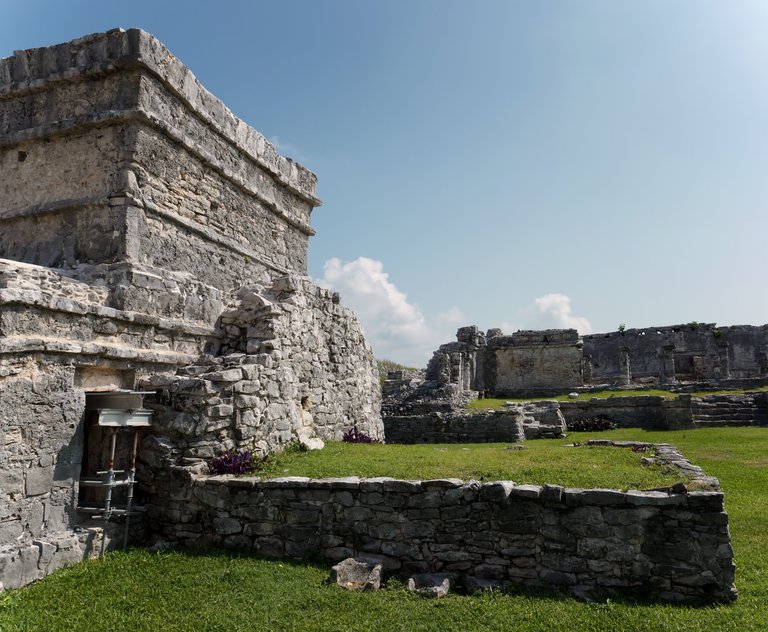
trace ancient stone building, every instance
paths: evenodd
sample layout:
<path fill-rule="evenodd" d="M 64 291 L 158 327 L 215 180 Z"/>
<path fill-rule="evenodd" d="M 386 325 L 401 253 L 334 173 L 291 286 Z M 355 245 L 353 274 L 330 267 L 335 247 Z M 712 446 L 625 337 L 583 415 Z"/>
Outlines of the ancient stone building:
<path fill-rule="evenodd" d="M 617 379 L 639 383 L 661 383 L 743 380 L 768 378 L 768 325 L 756 326 L 750 325 L 720 326 L 695 322 L 681 325 L 635 329 L 582 336 L 584 360 L 593 383 L 606 383 Z"/>
<path fill-rule="evenodd" d="M 419 397 L 431 391 L 443 399 L 452 398 L 459 402 L 473 392 L 501 397 L 514 395 L 559 392 L 596 385 L 622 386 L 635 385 L 670 385 L 680 383 L 711 383 L 725 386 L 768 381 L 768 325 L 718 327 L 714 324 L 689 323 L 682 325 L 636 329 L 580 336 L 575 329 L 520 331 L 507 336 L 495 328 L 484 334 L 475 325 L 458 329 L 456 342 L 446 343 L 435 352 L 427 367 L 424 384 L 418 384 Z M 401 399 L 411 394 L 411 388 L 395 397 Z"/>
<path fill-rule="evenodd" d="M 158 41 L 140 30 L 113 30 L 52 47 L 20 51 L 0 61 L 0 581 L 7 587 L 19 586 L 82 557 L 98 546 L 99 530 L 77 531 L 83 469 L 96 467 L 106 438 L 86 427 L 86 408 L 94 393 L 159 389 L 152 426 L 142 429 L 137 468 L 149 503 L 165 469 L 187 466 L 227 448 L 248 445 L 267 452 L 293 439 L 309 442 L 338 437 L 351 425 L 378 437 L 381 433 L 376 370 L 372 355 L 353 314 L 339 303 L 339 297 L 313 285 L 305 276 L 311 210 L 318 205 L 314 175 L 299 164 L 278 155 L 273 146 L 202 87 L 191 72 Z"/>

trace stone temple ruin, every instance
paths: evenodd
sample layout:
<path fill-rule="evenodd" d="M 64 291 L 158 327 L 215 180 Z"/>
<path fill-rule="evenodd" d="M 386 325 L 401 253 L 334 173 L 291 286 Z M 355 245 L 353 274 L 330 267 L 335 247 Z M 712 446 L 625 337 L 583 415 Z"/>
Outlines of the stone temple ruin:
<path fill-rule="evenodd" d="M 768 424 L 768 392 L 722 395 L 687 395 L 686 391 L 763 387 L 768 381 L 768 325 L 719 327 L 712 324 L 691 323 L 684 325 L 638 329 L 580 336 L 575 329 L 520 331 L 506 336 L 497 328 L 484 333 L 475 326 L 459 328 L 456 341 L 439 346 L 424 371 L 392 371 L 384 383 L 382 410 L 387 441 L 408 443 L 478 441 L 516 441 L 528 438 L 560 436 L 571 423 L 600 416 L 620 425 L 665 429 L 691 428 L 716 425 Z M 522 397 L 540 400 L 506 405 L 503 411 L 465 411 L 468 401 L 485 397 Z M 582 393 L 605 388 L 616 389 L 616 394 L 610 398 L 560 402 L 543 399 L 556 394 Z M 622 396 L 622 388 L 640 389 L 648 387 L 660 388 L 680 393 L 674 400 L 655 395 Z"/>
<path fill-rule="evenodd" d="M 318 205 L 313 174 L 289 159 L 226 108 L 161 43 L 143 31 L 118 29 L 50 47 L 20 51 L 0 62 L 0 590 L 19 587 L 121 542 L 158 540 L 173 544 L 210 544 L 245 548 L 266 557 L 375 557 L 385 570 L 462 574 L 465 585 L 556 584 L 581 594 L 595 587 L 633 591 L 667 600 L 734 599 L 733 554 L 719 485 L 670 446 L 660 446 L 655 459 L 692 477 L 698 488 L 690 493 L 568 489 L 561 486 L 449 480 L 238 478 L 209 475 L 206 459 L 243 446 L 266 454 L 296 440 L 315 448 L 351 429 L 385 439 L 376 362 L 354 315 L 340 304 L 339 296 L 312 284 L 305 274 L 311 211 Z M 424 379 L 404 374 L 386 382 L 385 421 L 422 415 L 422 423 L 386 427 L 388 441 L 412 442 L 453 432 L 455 440 L 508 440 L 559 435 L 566 428 L 562 409 L 547 402 L 512 409 L 482 426 L 460 418 L 449 429 L 441 415 L 476 395 L 580 387 L 599 381 L 673 381 L 689 374 L 706 379 L 751 379 L 766 372 L 764 329 L 703 327 L 695 331 L 634 331 L 579 338 L 575 331 L 521 332 L 509 337 L 468 327 L 435 354 Z M 659 403 L 647 415 L 677 418 L 679 406 Z"/>
<path fill-rule="evenodd" d="M 143 31 L 131 29 L 98 34 L 48 48 L 19 51 L 0 61 L 0 580 L 6 588 L 19 586 L 99 549 L 100 529 L 78 530 L 96 509 L 82 512 L 83 478 L 105 469 L 112 434 L 117 434 L 117 469 L 131 465 L 124 429 L 88 425 L 86 410 L 100 393 L 159 391 L 151 427 L 139 428 L 137 501 L 150 507 L 156 479 L 171 466 L 191 464 L 235 446 L 252 446 L 267 452 L 295 439 L 312 444 L 338 438 L 352 426 L 377 438 L 382 435 L 377 374 L 371 351 L 353 314 L 341 305 L 338 296 L 312 284 L 305 274 L 311 210 L 321 203 L 315 196 L 316 177 L 302 166 L 279 155 L 265 138 L 231 113 L 161 43 Z M 135 418 L 128 409 L 120 424 Z"/>
<path fill-rule="evenodd" d="M 476 391 L 498 397 L 567 390 L 598 385 L 618 386 L 637 385 L 668 385 L 684 382 L 723 385 L 758 384 L 768 379 L 768 325 L 718 327 L 714 324 L 689 323 L 684 325 L 630 329 L 602 334 L 579 335 L 575 329 L 522 331 L 506 336 L 497 328 L 484 333 L 475 326 L 459 328 L 456 342 L 444 344 L 435 353 L 426 371 L 426 379 L 444 386 L 454 384 L 459 391 Z"/>

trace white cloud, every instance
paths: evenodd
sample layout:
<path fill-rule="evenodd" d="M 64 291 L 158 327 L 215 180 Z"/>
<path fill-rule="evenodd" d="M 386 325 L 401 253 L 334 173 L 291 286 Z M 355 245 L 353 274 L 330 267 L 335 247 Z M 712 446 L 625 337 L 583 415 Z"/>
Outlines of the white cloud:
<path fill-rule="evenodd" d="M 529 321 L 529 328 L 572 328 L 577 329 L 580 334 L 592 333 L 593 329 L 588 319 L 580 316 L 576 316 L 572 313 L 571 300 L 568 296 L 558 293 L 550 293 L 535 299 L 533 303 L 525 311 Z"/>
<path fill-rule="evenodd" d="M 457 307 L 453 307 L 433 318 L 427 318 L 417 305 L 408 301 L 407 296 L 390 281 L 381 261 L 363 257 L 344 264 L 336 257 L 325 262 L 323 277 L 316 283 L 340 293 L 343 304 L 351 308 L 357 315 L 378 358 L 391 360 L 412 366 L 423 368 L 438 345 L 455 339 L 456 327 L 463 324 L 463 315 Z"/>

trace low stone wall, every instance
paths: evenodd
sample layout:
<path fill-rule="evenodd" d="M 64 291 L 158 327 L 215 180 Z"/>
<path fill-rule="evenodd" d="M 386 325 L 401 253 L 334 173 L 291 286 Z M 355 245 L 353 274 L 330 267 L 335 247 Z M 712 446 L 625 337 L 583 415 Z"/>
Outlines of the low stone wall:
<path fill-rule="evenodd" d="M 613 421 L 620 427 L 637 427 L 651 429 L 677 429 L 693 427 L 691 400 L 691 395 L 681 395 L 674 399 L 669 399 L 659 396 L 635 396 L 602 398 L 580 401 L 560 401 L 560 409 L 568 424 L 592 417 L 603 416 Z"/>
<path fill-rule="evenodd" d="M 318 555 L 337 561 L 354 555 L 380 558 L 386 569 L 413 572 L 447 572 L 531 585 L 560 585 L 582 594 L 586 591 L 614 591 L 672 601 L 698 599 L 727 600 L 735 599 L 734 570 L 727 520 L 721 491 L 695 491 L 688 493 L 569 489 L 554 485 L 517 485 L 508 481 L 484 483 L 455 480 L 415 481 L 353 478 L 314 480 L 299 477 L 268 480 L 197 475 L 190 469 L 176 468 L 165 481 L 163 498 L 148 510 L 152 527 L 160 537 L 184 544 L 212 544 L 245 548 L 268 557 L 301 558 Z M 687 465 L 689 473 L 702 473 L 670 446 L 664 446 L 664 460 Z M 715 479 L 707 479 L 710 488 L 717 485 Z"/>
<path fill-rule="evenodd" d="M 496 411 L 486 413 L 457 415 L 434 413 L 429 415 L 393 416 L 383 418 L 385 439 L 387 443 L 407 444 L 432 443 L 462 443 L 517 442 L 526 439 L 519 414 L 507 411 Z"/>
<path fill-rule="evenodd" d="M 384 433 L 386 442 L 407 444 L 424 443 L 468 443 L 513 442 L 546 437 L 550 438 L 563 436 L 566 428 L 564 418 L 560 411 L 558 402 L 548 400 L 507 405 L 504 410 L 487 410 L 468 413 L 458 412 L 384 417 Z"/>
<path fill-rule="evenodd" d="M 22 587 L 34 581 L 38 580 L 63 567 L 70 566 L 87 559 L 98 557 L 102 551 L 115 548 L 114 543 L 118 540 L 122 542 L 121 534 L 114 534 L 123 527 L 114 523 L 109 525 L 110 529 L 104 543 L 104 530 L 100 527 L 77 529 L 66 533 L 62 532 L 17 544 L 0 546 L 0 591 Z"/>

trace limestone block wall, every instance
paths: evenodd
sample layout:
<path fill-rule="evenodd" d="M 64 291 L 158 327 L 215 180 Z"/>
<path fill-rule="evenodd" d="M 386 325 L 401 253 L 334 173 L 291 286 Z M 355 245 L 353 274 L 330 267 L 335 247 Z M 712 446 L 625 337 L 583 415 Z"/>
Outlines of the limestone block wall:
<path fill-rule="evenodd" d="M 253 282 L 266 283 L 289 272 L 305 274 L 311 210 L 321 202 L 314 196 L 316 177 L 302 166 L 279 155 L 265 138 L 238 118 L 201 86 L 192 73 L 157 40 L 141 30 L 117 30 L 46 48 L 18 51 L 0 64 L 0 257 L 70 270 L 70 275 L 84 279 L 103 278 L 110 289 L 109 307 L 173 317 L 192 317 L 212 325 L 218 314 L 204 306 L 219 304 L 220 294 Z"/>
<path fill-rule="evenodd" d="M 168 475 L 164 502 L 151 510 L 153 529 L 163 538 L 186 544 L 210 543 L 247 549 L 269 557 L 302 558 L 319 554 L 334 561 L 357 555 L 378 557 L 389 571 L 447 572 L 532 585 L 561 585 L 576 591 L 602 589 L 672 601 L 698 599 L 727 600 L 735 599 L 733 559 L 722 492 L 698 491 L 682 494 L 655 492 L 569 489 L 554 485 L 517 485 L 511 482 L 478 483 L 455 480 L 411 481 L 388 479 L 273 479 L 210 477 L 180 467 Z M 685 462 L 678 452 L 668 449 L 668 458 Z"/>
<path fill-rule="evenodd" d="M 321 203 L 315 196 L 316 177 L 299 164 L 278 155 L 273 146 L 201 86 L 192 73 L 157 40 L 143 31 L 117 29 L 51 47 L 19 51 L 0 61 L 0 500 L 0 582 L 13 587 L 60 563 L 87 554 L 91 536 L 76 535 L 73 510 L 78 501 L 77 471 L 81 459 L 85 392 L 135 388 L 140 383 L 168 387 L 159 406 L 158 433 L 151 437 L 144 462 L 150 494 L 154 470 L 240 445 L 256 445 L 267 451 L 291 439 L 340 438 L 342 430 L 352 426 L 381 437 L 378 378 L 370 349 L 353 314 L 340 306 L 338 297 L 294 277 L 305 275 L 311 211 Z M 168 378 L 185 366 L 178 380 Z"/>
<path fill-rule="evenodd" d="M 337 296 L 303 278 L 289 276 L 279 279 L 269 288 L 243 288 L 237 308 L 222 315 L 219 326 L 218 355 L 205 358 L 198 364 L 180 368 L 174 378 L 161 377 L 148 383 L 161 387 L 155 416 L 157 432 L 171 440 L 169 444 L 148 440 L 144 457 L 152 463 L 159 463 L 173 453 L 185 458 L 205 458 L 234 447 L 254 447 L 266 454 L 292 440 L 340 440 L 345 430 L 354 427 L 377 439 L 382 437 L 378 376 L 372 352 L 353 313 L 339 304 Z"/>
<path fill-rule="evenodd" d="M 503 396 L 523 392 L 532 392 L 550 389 L 566 389 L 583 385 L 582 360 L 582 347 L 577 331 L 572 329 L 563 330 L 519 331 L 510 336 L 503 336 L 499 330 L 490 330 L 485 335 L 475 326 L 459 328 L 456 341 L 442 345 L 434 354 L 426 370 L 426 379 L 440 386 L 452 384 L 465 391 L 473 390 L 495 396 Z"/>
<path fill-rule="evenodd" d="M 592 382 L 597 383 L 614 381 L 621 373 L 621 348 L 625 349 L 629 356 L 631 377 L 635 381 L 645 379 L 667 381 L 721 380 L 755 378 L 768 375 L 768 327 L 747 325 L 719 326 L 713 323 L 691 323 L 678 325 L 637 329 L 583 336 L 583 350 L 585 358 L 590 364 Z M 673 374 L 669 375 L 669 367 L 665 368 L 665 347 L 674 364 Z"/>
<path fill-rule="evenodd" d="M 504 442 L 515 443 L 525 439 L 522 415 L 505 411 L 498 411 L 489 413 L 471 414 L 443 414 L 435 413 L 427 415 L 383 416 L 385 443 L 406 444 L 435 443 L 473 443 Z"/>
<path fill-rule="evenodd" d="M 540 401 L 508 405 L 502 410 L 401 415 L 387 415 L 383 416 L 384 428 L 384 435 L 386 443 L 412 444 L 417 443 L 468 443 L 517 442 L 529 439 L 561 437 L 567 428 L 558 401 Z"/>
<path fill-rule="evenodd" d="M 29 264 L 0 260 L 0 586 L 11 589 L 28 583 L 60 567 L 99 552 L 102 534 L 98 531 L 77 531 L 78 481 L 84 456 L 84 415 L 86 391 L 134 388 L 136 379 L 157 372 L 166 372 L 199 356 L 214 330 L 187 322 L 107 308 L 108 287 L 91 285 L 62 275 L 61 271 Z"/>
<path fill-rule="evenodd" d="M 576 330 L 548 330 L 539 332 L 519 332 L 511 336 L 499 336 L 489 339 L 487 363 L 489 367 L 487 373 L 493 376 L 493 380 L 488 386 L 494 395 L 501 395 L 535 389 L 557 388 L 561 389 L 583 385 L 581 344 Z"/>
<path fill-rule="evenodd" d="M 634 427 L 669 430 L 693 427 L 691 395 L 681 395 L 674 399 L 669 399 L 659 396 L 633 396 L 623 397 L 618 395 L 607 398 L 595 398 L 588 400 L 560 401 L 560 407 L 567 424 L 593 417 L 606 417 L 621 427 Z"/>

